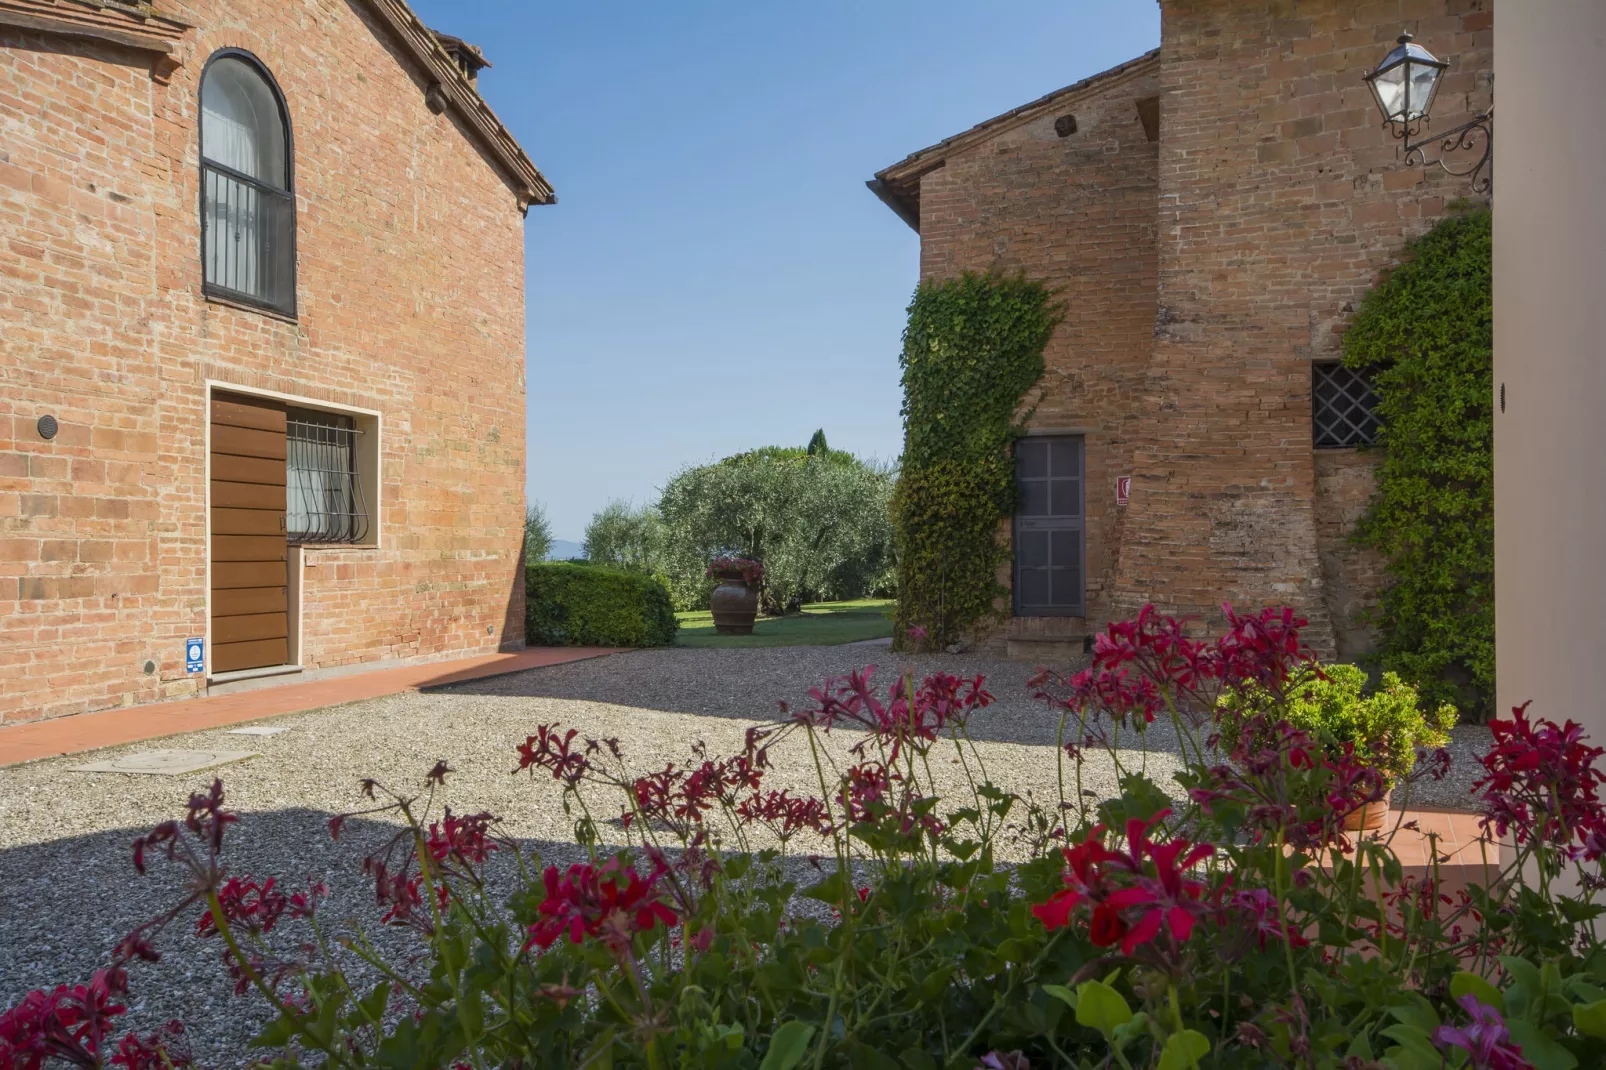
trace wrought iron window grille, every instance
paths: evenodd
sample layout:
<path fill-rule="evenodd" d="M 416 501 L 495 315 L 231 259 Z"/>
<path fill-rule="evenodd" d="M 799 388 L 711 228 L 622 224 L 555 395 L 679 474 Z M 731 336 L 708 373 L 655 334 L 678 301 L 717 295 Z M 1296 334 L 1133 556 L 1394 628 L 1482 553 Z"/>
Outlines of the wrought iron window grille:
<path fill-rule="evenodd" d="M 202 242 L 204 253 L 204 287 L 207 292 L 294 316 L 294 196 L 213 161 L 202 161 L 203 187 Z"/>
<path fill-rule="evenodd" d="M 1364 374 L 1338 363 L 1313 364 L 1313 444 L 1316 449 L 1347 448 L 1374 444 L 1377 440 L 1379 421 L 1376 414 L 1377 398 Z"/>
<path fill-rule="evenodd" d="M 371 531 L 368 510 L 357 463 L 358 443 L 362 432 L 354 427 L 349 417 L 318 413 L 295 413 L 287 421 L 287 532 L 290 543 L 362 543 Z"/>

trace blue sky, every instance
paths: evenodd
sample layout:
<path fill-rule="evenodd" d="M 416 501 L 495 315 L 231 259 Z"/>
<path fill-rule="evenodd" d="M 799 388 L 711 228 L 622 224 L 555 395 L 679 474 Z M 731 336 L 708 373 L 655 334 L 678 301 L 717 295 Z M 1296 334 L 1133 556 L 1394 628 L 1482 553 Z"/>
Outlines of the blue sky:
<path fill-rule="evenodd" d="M 579 540 L 591 515 L 613 497 L 647 502 L 678 468 L 766 444 L 802 444 L 821 426 L 832 446 L 891 461 L 901 449 L 897 353 L 904 311 L 917 279 L 918 237 L 863 186 L 875 171 L 968 126 L 1155 47 L 1160 33 L 1154 0 L 820 0 L 807 4 L 726 0 L 638 1 L 413 0 L 425 23 L 481 46 L 494 66 L 480 75 L 481 91 L 558 191 L 558 205 L 531 209 L 527 223 L 528 493 L 546 505 L 556 537 Z"/>

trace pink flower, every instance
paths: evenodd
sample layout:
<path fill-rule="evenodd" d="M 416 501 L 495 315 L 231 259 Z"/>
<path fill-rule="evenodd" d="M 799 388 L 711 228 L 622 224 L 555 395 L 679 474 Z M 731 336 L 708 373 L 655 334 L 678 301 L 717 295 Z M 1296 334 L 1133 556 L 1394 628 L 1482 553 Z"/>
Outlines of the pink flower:
<path fill-rule="evenodd" d="M 128 1070 L 165 1070 L 193 1066 L 193 1058 L 185 1036 L 185 1030 L 182 1021 L 171 1020 L 160 1030 L 142 1037 L 134 1033 L 127 1034 L 120 1042 L 111 1062 Z"/>
<path fill-rule="evenodd" d="M 792 721 L 829 731 L 841 724 L 857 725 L 891 748 L 888 761 L 895 764 L 906 745 L 923 754 L 951 724 L 964 724 L 972 712 L 992 704 L 993 697 L 984 687 L 985 677 L 964 678 L 941 672 L 928 675 L 911 692 L 902 677 L 894 682 L 883 697 L 872 683 L 875 665 L 831 680 L 808 691 L 815 707 L 792 714 Z M 854 747 L 855 753 L 863 753 L 863 743 Z"/>
<path fill-rule="evenodd" d="M 678 917 L 661 898 L 657 883 L 665 871 L 661 865 L 645 878 L 615 859 L 601 865 L 575 864 L 562 876 L 554 865 L 543 872 L 546 895 L 538 909 L 542 919 L 531 925 L 525 947 L 537 946 L 545 950 L 565 934 L 578 945 L 587 937 L 599 937 L 616 950 L 624 948 L 635 933 L 649 931 L 660 922 L 669 927 L 678 923 Z"/>
<path fill-rule="evenodd" d="M 534 767 L 550 769 L 553 779 L 563 781 L 571 788 L 577 785 L 590 770 L 586 755 L 571 746 L 578 732 L 572 728 L 565 734 L 559 736 L 560 725 L 554 723 L 537 726 L 537 735 L 527 737 L 525 742 L 517 747 L 519 762 L 515 773 Z"/>
<path fill-rule="evenodd" d="M 1187 620 L 1159 615 L 1152 605 L 1145 605 L 1135 619 L 1112 623 L 1096 638 L 1090 668 L 1067 679 L 1046 671 L 1033 680 L 1039 697 L 1078 713 L 1107 715 L 1118 723 L 1140 715 L 1147 724 L 1171 701 L 1179 713 L 1197 721 L 1212 711 L 1221 689 L 1253 682 L 1273 690 L 1282 684 L 1299 664 L 1314 661 L 1314 654 L 1298 637 L 1306 622 L 1286 607 L 1267 608 L 1257 616 L 1238 615 L 1229 604 L 1222 606 L 1229 626 L 1226 634 L 1213 642 L 1187 636 Z"/>
<path fill-rule="evenodd" d="M 1286 938 L 1293 947 L 1303 947 L 1309 945 L 1309 940 L 1291 927 L 1286 925 L 1282 911 L 1276 898 L 1265 888 L 1242 889 L 1234 893 L 1228 910 L 1249 923 L 1257 939 L 1259 947 L 1264 948 L 1269 940 L 1280 941 Z"/>
<path fill-rule="evenodd" d="M 1498 1010 L 1482 1003 L 1469 993 L 1458 1001 L 1472 1019 L 1465 1027 L 1441 1025 L 1433 1032 L 1433 1041 L 1442 1050 L 1457 1048 L 1469 1053 L 1468 1070 L 1533 1070 L 1532 1064 L 1523 1057 L 1520 1047 L 1509 1043 L 1509 1033 Z"/>
<path fill-rule="evenodd" d="M 1162 811 L 1147 823 L 1133 818 L 1127 822 L 1128 853 L 1123 860 L 1137 876 L 1135 884 L 1112 893 L 1105 901 L 1110 906 L 1137 916 L 1122 942 L 1123 954 L 1130 955 L 1139 946 L 1155 938 L 1164 926 L 1178 944 L 1188 941 L 1198 917 L 1209 908 L 1201 899 L 1207 885 L 1184 874 L 1216 851 L 1213 844 L 1193 844 L 1183 837 L 1161 844 L 1151 840 L 1147 833 L 1169 815 L 1169 811 Z"/>
<path fill-rule="evenodd" d="M 1481 790 L 1484 803 L 1483 827 L 1493 826 L 1501 837 L 1513 828 L 1518 844 L 1537 838 L 1564 850 L 1572 858 L 1581 853 L 1593 861 L 1606 845 L 1606 817 L 1598 793 L 1606 778 L 1595 764 L 1606 750 L 1585 745 L 1583 728 L 1570 720 L 1560 727 L 1549 720 L 1527 721 L 1527 703 L 1513 709 L 1512 721 L 1496 720 L 1489 724 L 1495 740 L 1494 748 L 1480 760 L 1488 774 L 1474 784 L 1474 791 Z M 1575 838 L 1584 845 L 1581 849 L 1572 845 Z"/>
<path fill-rule="evenodd" d="M 119 966 L 95 972 L 89 985 L 59 986 L 52 992 L 38 990 L 28 993 L 18 1005 L 0 1014 L 0 1066 L 22 1070 L 36 1070 L 56 1058 L 79 1066 L 97 1066 L 114 1017 L 126 1014 L 126 1006 L 116 1001 L 127 994 L 127 974 Z"/>
<path fill-rule="evenodd" d="M 764 571 L 762 563 L 742 556 L 726 555 L 715 558 L 708 567 L 704 577 L 711 579 L 721 578 L 724 574 L 739 573 L 747 586 L 754 586 L 762 582 Z"/>
<path fill-rule="evenodd" d="M 289 905 L 289 898 L 275 888 L 276 878 L 270 878 L 261 883 L 248 876 L 244 878 L 228 878 L 217 890 L 218 901 L 226 922 L 231 926 L 237 926 L 253 933 L 267 933 L 272 931 L 280 916 Z M 213 913 L 208 909 L 197 919 L 196 934 L 203 937 L 214 935 L 218 931 Z"/>
<path fill-rule="evenodd" d="M 810 796 L 795 797 L 784 791 L 770 791 L 767 795 L 755 794 L 738 805 L 735 812 L 744 823 L 759 823 L 765 825 L 783 842 L 799 831 L 807 829 L 823 836 L 829 834 L 831 826 L 825 805 L 820 799 Z"/>
<path fill-rule="evenodd" d="M 1032 912 L 1050 931 L 1065 926 L 1075 908 L 1085 900 L 1101 901 L 1108 892 L 1105 870 L 1105 864 L 1115 857 L 1102 843 L 1103 826 L 1096 826 L 1081 842 L 1061 851 L 1068 865 L 1063 875 L 1064 887 L 1047 901 L 1032 907 Z"/>

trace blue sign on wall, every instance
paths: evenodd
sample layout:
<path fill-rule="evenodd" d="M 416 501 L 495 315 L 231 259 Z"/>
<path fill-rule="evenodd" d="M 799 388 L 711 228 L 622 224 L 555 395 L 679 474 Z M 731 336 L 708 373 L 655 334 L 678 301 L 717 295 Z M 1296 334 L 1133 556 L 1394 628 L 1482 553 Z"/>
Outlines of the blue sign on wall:
<path fill-rule="evenodd" d="M 204 638 L 188 638 L 186 642 L 186 672 L 191 673 L 199 673 L 204 671 Z"/>

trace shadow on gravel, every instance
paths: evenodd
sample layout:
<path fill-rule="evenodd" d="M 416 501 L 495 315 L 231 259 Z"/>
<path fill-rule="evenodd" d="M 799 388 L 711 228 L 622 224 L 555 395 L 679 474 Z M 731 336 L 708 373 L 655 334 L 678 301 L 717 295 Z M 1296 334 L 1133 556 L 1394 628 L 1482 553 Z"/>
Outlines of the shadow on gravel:
<path fill-rule="evenodd" d="M 133 929 L 179 904 L 186 896 L 187 869 L 154 853 L 147 855 L 147 874 L 141 878 L 132 867 L 132 841 L 150 829 L 129 827 L 0 850 L 0 1012 L 32 989 L 84 983 L 106 965 L 116 944 Z M 231 877 L 275 878 L 286 895 L 305 888 L 310 878 L 326 884 L 329 893 L 317 916 L 331 938 L 360 929 L 392 964 L 405 963 L 424 948 L 419 936 L 407 929 L 382 925 L 371 879 L 362 874 L 363 857 L 386 846 L 403 826 L 358 817 L 345 821 L 338 842 L 328 836 L 329 813 L 304 807 L 242 813 L 228 831 L 221 860 Z M 196 903 L 177 916 L 153 941 L 162 958 L 130 966 L 129 1013 L 117 1019 L 117 1037 L 130 1030 L 150 1032 L 174 1017 L 184 1020 L 200 1066 L 244 1067 L 262 1054 L 249 1048 L 249 1040 L 273 1017 L 267 1002 L 254 992 L 238 998 L 223 962 L 221 941 L 197 937 L 195 928 L 204 908 Z M 573 842 L 518 838 L 528 864 L 565 866 L 586 860 L 586 852 Z M 494 854 L 486 874 L 492 891 L 504 895 L 516 887 L 518 869 L 511 857 Z M 274 932 L 275 947 L 288 956 L 311 935 L 306 923 L 284 917 Z M 787 878 L 805 886 L 822 876 L 805 855 L 782 859 Z M 350 955 L 345 960 L 354 981 L 371 986 L 379 977 Z M 826 908 L 799 899 L 799 909 L 818 913 Z"/>
<path fill-rule="evenodd" d="M 119 940 L 135 928 L 185 899 L 187 871 L 159 856 L 148 855 L 147 874 L 139 877 L 132 865 L 131 842 L 149 828 L 116 829 L 0 850 L 0 1010 L 13 1005 L 28 990 L 85 982 L 106 963 Z M 228 831 L 222 861 L 231 876 L 275 877 L 287 894 L 304 887 L 309 877 L 325 882 L 330 892 L 319 917 L 341 928 L 360 926 L 376 944 L 398 958 L 420 946 L 412 933 L 382 926 L 371 881 L 361 873 L 362 858 L 394 836 L 400 826 L 364 819 L 348 820 L 337 843 L 328 836 L 329 812 L 296 808 L 242 813 Z M 243 1066 L 252 1059 L 247 1042 L 270 1016 L 266 1002 L 254 993 L 238 998 L 222 961 L 219 940 L 198 938 L 194 930 L 202 908 L 196 904 L 179 916 L 153 941 L 163 957 L 157 963 L 135 963 L 130 969 L 129 1013 L 118 1019 L 119 1030 L 151 1031 L 175 1016 L 187 1024 L 199 1066 Z M 545 863 L 564 865 L 585 859 L 584 852 L 573 843 L 523 840 L 522 848 L 539 852 Z M 304 923 L 283 920 L 275 932 L 290 950 L 308 935 Z M 494 883 L 510 882 L 516 870 L 505 865 L 492 870 Z"/>
<path fill-rule="evenodd" d="M 670 648 L 639 650 L 599 659 L 549 666 L 506 675 L 427 688 L 429 694 L 456 694 L 561 699 L 756 721 L 770 721 L 783 717 L 779 704 L 784 701 L 794 712 L 812 706 L 808 691 L 834 677 L 875 665 L 874 680 L 883 690 L 906 669 L 918 678 L 940 671 L 968 677 L 982 675 L 995 703 L 974 715 L 970 734 L 979 740 L 1053 746 L 1060 721 L 1055 710 L 1033 697 L 1029 681 L 1037 671 L 1036 665 L 965 655 L 909 655 L 851 646 L 847 647 L 786 647 L 743 650 Z M 1174 745 L 1168 726 L 1151 737 L 1150 749 L 1171 750 Z M 1067 674 L 1083 667 L 1073 664 L 1053 667 Z"/>

